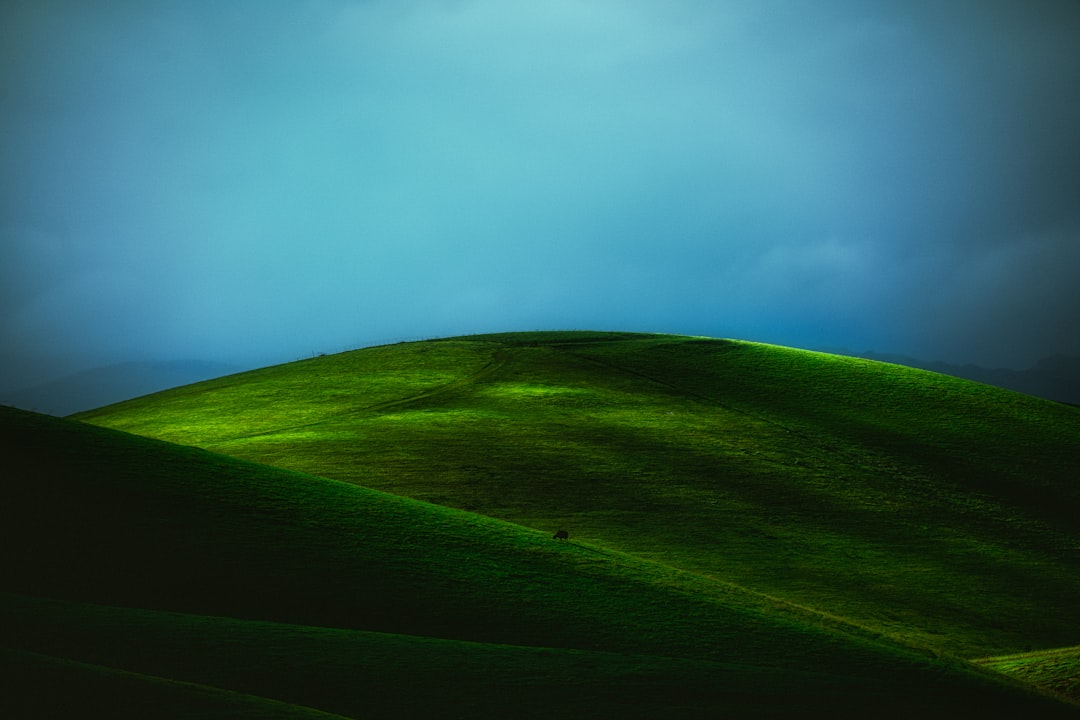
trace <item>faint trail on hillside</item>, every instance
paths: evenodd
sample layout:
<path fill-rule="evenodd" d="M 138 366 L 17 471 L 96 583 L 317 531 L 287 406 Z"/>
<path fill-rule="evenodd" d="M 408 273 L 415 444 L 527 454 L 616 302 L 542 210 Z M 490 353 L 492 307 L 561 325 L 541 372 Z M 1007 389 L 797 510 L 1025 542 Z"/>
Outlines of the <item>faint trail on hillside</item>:
<path fill-rule="evenodd" d="M 341 415 L 346 415 L 361 412 L 380 412 L 384 410 L 451 393 L 455 390 L 477 382 L 501 369 L 507 363 L 507 351 L 501 349 L 493 352 L 492 356 L 488 363 L 473 373 L 445 384 L 431 388 L 415 394 L 362 407 Z"/>
<path fill-rule="evenodd" d="M 875 628 L 859 623 L 855 619 L 839 615 L 725 579 L 713 573 L 684 567 L 665 561 L 643 556 L 632 551 L 599 545 L 594 542 L 570 541 L 565 550 L 579 555 L 594 556 L 617 563 L 643 563 L 673 575 L 676 583 L 690 581 L 710 586 L 719 590 L 713 597 L 736 597 L 743 603 L 751 604 L 755 608 L 784 615 L 789 619 L 840 632 L 849 636 L 893 644 L 930 657 L 937 657 L 937 651 L 927 646 L 894 641 Z M 1073 651 L 1077 648 L 1066 648 Z"/>
<path fill-rule="evenodd" d="M 456 390 L 474 383 L 496 372 L 504 366 L 507 360 L 507 351 L 500 349 L 494 351 L 488 362 L 474 372 L 444 384 L 431 387 L 406 396 L 351 408 L 347 410 L 322 416 L 318 419 L 308 422 L 283 426 L 242 435 L 233 436 L 214 444 L 221 444 L 238 440 L 273 435 L 281 432 L 317 426 L 333 420 L 365 413 L 375 413 L 448 394 Z"/>

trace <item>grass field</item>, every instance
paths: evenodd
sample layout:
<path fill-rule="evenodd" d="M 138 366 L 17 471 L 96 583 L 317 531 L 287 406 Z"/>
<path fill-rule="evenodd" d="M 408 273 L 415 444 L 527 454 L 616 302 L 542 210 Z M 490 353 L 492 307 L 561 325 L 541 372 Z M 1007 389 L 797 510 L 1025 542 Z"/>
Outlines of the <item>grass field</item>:
<path fill-rule="evenodd" d="M 1040 687 L 1050 689 L 1073 702 L 1080 703 L 1080 646 L 1038 651 L 1006 656 L 979 659 L 974 661 L 979 665 L 1013 676 Z"/>
<path fill-rule="evenodd" d="M 524 333 L 383 346 L 280 366 L 140 399 L 79 416 L 96 423 L 475 512 L 550 532 L 562 526 L 576 539 L 663 563 L 813 608 L 899 640 L 969 658 L 1080 643 L 1080 532 L 1080 410 L 921 370 L 745 342 L 663 336 L 584 333 Z"/>
<path fill-rule="evenodd" d="M 763 717 L 826 709 L 836 716 L 1076 716 L 1076 707 L 1030 690 L 1030 681 L 1063 693 L 1060 670 L 1016 671 L 1001 656 L 1078 644 L 1077 470 L 1080 465 L 1080 413 L 1076 409 L 906 368 L 748 343 L 668 336 L 583 333 L 531 333 L 400 344 L 308 360 L 180 388 L 78 416 L 103 427 L 0 408 L 8 468 L 0 524 L 7 571 L 0 589 L 5 671 L 22 690 L 5 701 L 62 716 L 66 698 L 86 697 L 87 707 L 126 697 L 115 715 L 139 716 L 154 701 L 224 717 L 539 717 Z M 569 530 L 569 543 L 551 539 L 556 528 Z"/>
<path fill-rule="evenodd" d="M 474 514 L 45 416 L 3 409 L 0 420 L 13 468 L 1 520 L 5 573 L 0 599 L 7 676 L 17 678 L 3 701 L 50 716 L 81 707 L 120 707 L 112 715 L 137 717 L 160 701 L 182 716 L 315 717 L 315 711 L 354 717 L 537 717 L 557 712 L 570 717 L 673 717 L 758 716 L 829 706 L 840 716 L 962 710 L 1063 713 L 1067 707 L 996 680 L 971 665 L 926 653 L 739 588 L 585 543 L 557 543 L 541 532 Z"/>

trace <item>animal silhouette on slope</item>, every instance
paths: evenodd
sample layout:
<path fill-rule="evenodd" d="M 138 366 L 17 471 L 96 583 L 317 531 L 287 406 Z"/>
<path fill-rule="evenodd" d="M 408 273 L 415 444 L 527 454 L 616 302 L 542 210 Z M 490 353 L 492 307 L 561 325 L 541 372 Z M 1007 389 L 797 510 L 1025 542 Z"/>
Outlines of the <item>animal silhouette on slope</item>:
<path fill-rule="evenodd" d="M 568 538 L 568 531 L 560 529 L 554 534 L 553 539 L 566 541 Z"/>

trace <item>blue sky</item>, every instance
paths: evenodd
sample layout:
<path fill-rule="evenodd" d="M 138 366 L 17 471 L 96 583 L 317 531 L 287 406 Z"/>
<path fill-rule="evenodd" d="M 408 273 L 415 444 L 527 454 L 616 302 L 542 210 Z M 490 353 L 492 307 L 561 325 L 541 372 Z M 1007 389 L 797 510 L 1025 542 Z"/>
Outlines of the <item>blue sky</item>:
<path fill-rule="evenodd" d="M 1080 354 L 1080 6 L 1069 0 L 819 1 L 437 0 L 167 2 L 7 1 L 0 10 L 0 370 L 11 387 L 118 361 L 196 358 L 253 366 L 398 339 L 493 331 L 559 328 L 621 329 L 744 338 L 805 347 L 843 347 L 994 366 L 1026 367 L 1044 355 Z"/>

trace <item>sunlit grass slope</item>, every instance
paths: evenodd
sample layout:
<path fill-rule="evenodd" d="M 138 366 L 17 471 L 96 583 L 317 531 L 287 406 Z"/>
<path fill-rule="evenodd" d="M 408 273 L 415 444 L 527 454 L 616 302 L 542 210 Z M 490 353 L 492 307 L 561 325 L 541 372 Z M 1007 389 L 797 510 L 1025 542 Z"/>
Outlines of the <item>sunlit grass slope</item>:
<path fill-rule="evenodd" d="M 78 416 L 96 423 L 497 517 L 550 532 L 563 526 L 573 538 L 721 579 L 824 611 L 901 640 L 970 658 L 1080 643 L 1080 410 L 964 380 L 883 363 L 744 342 L 658 335 L 587 333 L 524 333 L 472 337 L 378 347 L 259 370 L 142 398 Z"/>
<path fill-rule="evenodd" d="M 0 530 L 0 611 L 5 679 L 16 679 L 2 696 L 7 706 L 55 715 L 71 707 L 100 707 L 111 691 L 115 716 L 132 716 L 156 702 L 213 716 L 316 717 L 320 711 L 351 717 L 681 717 L 755 716 L 827 707 L 836 715 L 883 716 L 933 712 L 1073 713 L 1072 709 L 965 663 L 937 657 L 728 585 L 584 542 L 558 543 L 545 533 L 471 513 L 56 418 L 0 407 L 0 432 L 5 444 Z"/>
<path fill-rule="evenodd" d="M 1080 703 L 1080 646 L 1062 648 L 980 659 L 976 661 L 978 664 L 1021 679 L 1031 684 L 1051 690 L 1076 703 Z"/>

